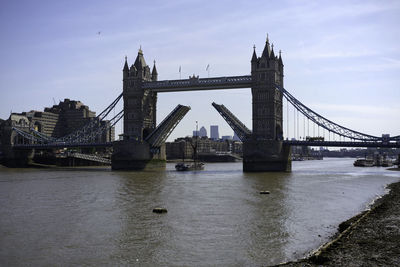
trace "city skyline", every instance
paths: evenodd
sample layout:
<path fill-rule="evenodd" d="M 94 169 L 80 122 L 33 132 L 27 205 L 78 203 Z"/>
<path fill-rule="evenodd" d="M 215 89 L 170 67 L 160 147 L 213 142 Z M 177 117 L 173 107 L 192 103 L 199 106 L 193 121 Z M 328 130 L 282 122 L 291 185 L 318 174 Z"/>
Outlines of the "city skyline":
<path fill-rule="evenodd" d="M 358 131 L 379 136 L 383 133 L 400 135 L 400 123 L 397 117 L 400 111 L 398 100 L 400 96 L 398 72 L 400 68 L 399 30 L 400 4 L 395 1 L 337 1 L 333 2 L 287 1 L 275 1 L 268 3 L 261 1 L 213 2 L 201 1 L 176 1 L 132 4 L 128 1 L 119 1 L 117 5 L 101 1 L 81 3 L 77 1 L 62 3 L 39 1 L 34 3 L 5 1 L 0 12 L 1 26 L 0 30 L 4 39 L 1 45 L 0 84 L 2 95 L 0 103 L 0 118 L 7 119 L 11 111 L 16 112 L 44 109 L 65 98 L 81 101 L 98 114 L 122 91 L 122 71 L 125 55 L 132 65 L 141 46 L 147 63 L 151 68 L 155 59 L 160 80 L 185 78 L 194 74 L 204 77 L 239 75 L 250 74 L 250 62 L 254 43 L 259 56 L 263 48 L 267 33 L 277 52 L 281 49 L 285 71 L 285 88 L 310 108 L 335 122 Z M 193 129 L 196 121 L 205 126 L 218 125 L 221 133 L 232 133 L 231 129 L 210 104 L 214 102 L 223 104 L 251 129 L 251 89 L 236 89 L 204 92 L 182 92 L 158 94 L 157 119 L 158 124 L 177 104 L 188 105 L 192 108 L 172 134 L 169 140 L 185 135 Z M 116 133 L 121 133 L 121 127 L 117 125 Z M 226 13 L 219 12 L 223 6 Z"/>

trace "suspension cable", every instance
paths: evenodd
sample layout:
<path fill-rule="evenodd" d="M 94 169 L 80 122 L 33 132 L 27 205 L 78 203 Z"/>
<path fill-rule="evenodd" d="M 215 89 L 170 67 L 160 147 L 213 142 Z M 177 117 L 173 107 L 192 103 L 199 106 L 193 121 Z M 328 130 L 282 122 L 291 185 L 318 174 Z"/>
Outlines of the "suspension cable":
<path fill-rule="evenodd" d="M 329 120 L 315 112 L 303 104 L 290 94 L 287 90 L 282 87 L 275 85 L 278 90 L 280 90 L 290 103 L 304 115 L 308 117 L 311 120 L 318 125 L 339 135 L 344 136 L 358 140 L 365 141 L 377 141 L 382 140 L 382 138 L 375 136 L 370 135 L 355 131 L 348 128 L 344 127 Z M 392 138 L 389 139 L 393 140 Z"/>

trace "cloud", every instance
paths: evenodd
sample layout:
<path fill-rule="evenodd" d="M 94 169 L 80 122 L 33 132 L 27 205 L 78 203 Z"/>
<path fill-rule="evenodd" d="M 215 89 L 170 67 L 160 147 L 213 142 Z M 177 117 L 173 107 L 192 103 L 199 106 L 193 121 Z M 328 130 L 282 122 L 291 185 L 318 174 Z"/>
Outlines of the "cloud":
<path fill-rule="evenodd" d="M 361 62 L 354 62 L 344 65 L 335 64 L 333 67 L 330 63 L 328 67 L 321 67 L 321 65 L 317 67 L 314 65 L 310 64 L 304 68 L 304 73 L 314 75 L 314 76 L 319 73 L 339 73 L 358 72 L 362 73 L 371 72 L 382 72 L 396 70 L 400 69 L 400 60 L 394 59 L 389 59 L 379 58 L 380 61 L 371 62 L 367 63 Z"/>

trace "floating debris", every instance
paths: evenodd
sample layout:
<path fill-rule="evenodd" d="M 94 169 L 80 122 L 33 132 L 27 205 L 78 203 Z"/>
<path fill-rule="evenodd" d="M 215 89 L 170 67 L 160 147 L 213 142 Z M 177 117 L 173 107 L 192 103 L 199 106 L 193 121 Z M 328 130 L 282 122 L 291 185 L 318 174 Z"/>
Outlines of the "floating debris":
<path fill-rule="evenodd" d="M 260 191 L 260 194 L 270 194 L 270 191 Z"/>
<path fill-rule="evenodd" d="M 165 208 L 154 208 L 153 211 L 155 213 L 167 213 L 167 209 Z"/>

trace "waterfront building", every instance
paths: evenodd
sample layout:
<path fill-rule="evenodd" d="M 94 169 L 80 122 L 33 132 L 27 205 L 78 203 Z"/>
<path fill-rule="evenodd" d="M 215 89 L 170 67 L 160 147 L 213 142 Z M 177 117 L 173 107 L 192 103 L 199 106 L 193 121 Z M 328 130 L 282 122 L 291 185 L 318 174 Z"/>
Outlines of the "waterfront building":
<path fill-rule="evenodd" d="M 207 154 L 229 153 L 230 152 L 242 155 L 242 142 L 234 142 L 231 140 L 226 140 L 224 141 L 220 139 L 216 140 L 211 139 L 207 137 L 196 138 L 188 137 L 183 138 L 178 138 L 173 141 L 175 142 L 166 142 L 166 151 L 167 159 L 183 159 L 181 158 L 189 159 L 193 159 L 193 146 L 197 146 L 197 151 L 198 155 Z"/>
<path fill-rule="evenodd" d="M 28 112 L 14 113 L 10 115 L 9 121 L 20 124 L 25 123 L 31 128 L 48 136 L 56 138 L 62 137 L 82 127 L 91 121 L 96 119 L 96 113 L 90 110 L 88 106 L 84 105 L 82 102 L 68 99 L 64 99 L 64 101 L 60 101 L 60 103 L 51 107 L 47 107 L 42 111 L 35 111 L 33 110 Z M 98 142 L 107 142 L 114 141 L 114 127 L 111 127 L 110 131 L 107 131 L 99 136 L 97 139 Z M 109 121 L 102 121 L 101 124 L 109 124 Z"/>

